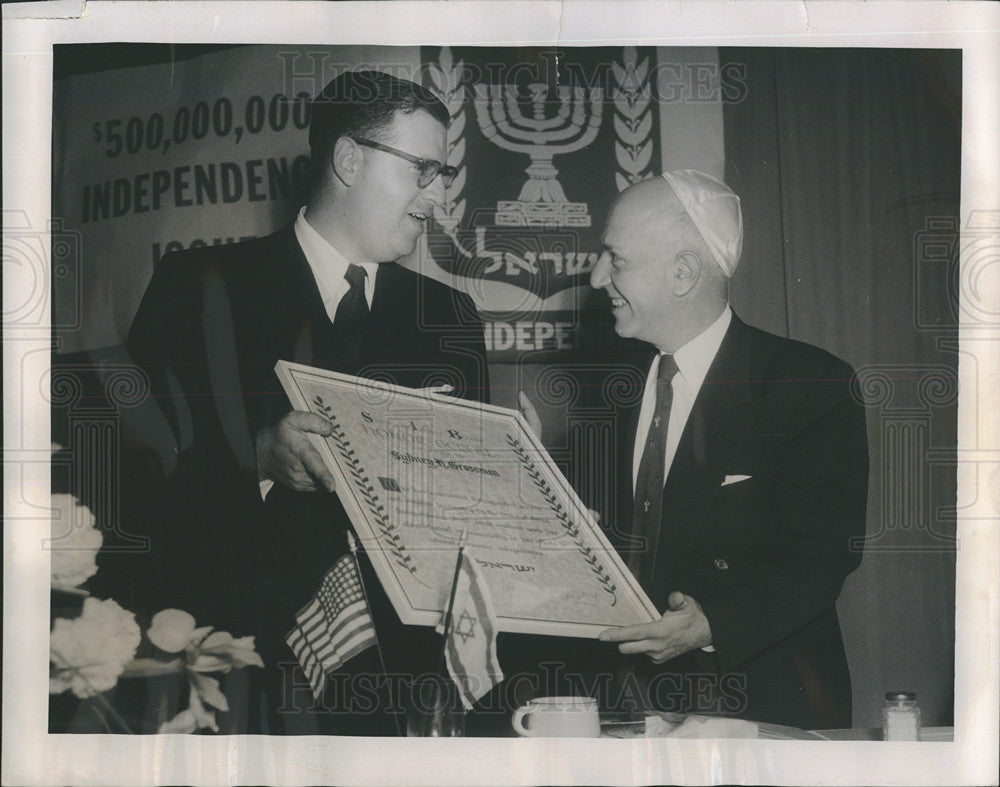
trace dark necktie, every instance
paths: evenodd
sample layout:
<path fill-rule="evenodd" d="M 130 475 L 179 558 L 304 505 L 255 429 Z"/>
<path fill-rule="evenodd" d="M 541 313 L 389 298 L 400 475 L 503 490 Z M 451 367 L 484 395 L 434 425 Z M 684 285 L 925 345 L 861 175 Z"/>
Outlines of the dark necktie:
<path fill-rule="evenodd" d="M 344 358 L 354 360 L 359 359 L 361 345 L 366 333 L 366 326 L 369 320 L 370 313 L 364 287 L 367 271 L 356 264 L 350 264 L 344 275 L 350 286 L 338 305 L 333 325 L 335 334 L 340 342 L 339 354 Z"/>
<path fill-rule="evenodd" d="M 679 369 L 672 355 L 661 355 L 657 377 L 655 405 L 636 479 L 634 502 L 632 535 L 636 543 L 629 555 L 628 566 L 642 586 L 646 587 L 652 578 L 661 522 L 664 477 L 664 460 L 672 399 L 671 380 Z"/>
<path fill-rule="evenodd" d="M 341 299 L 335 314 L 334 325 L 339 329 L 347 331 L 366 321 L 369 315 L 369 308 L 365 293 L 365 280 L 367 276 L 367 271 L 359 265 L 349 264 L 343 278 L 350 284 L 349 289 Z"/>

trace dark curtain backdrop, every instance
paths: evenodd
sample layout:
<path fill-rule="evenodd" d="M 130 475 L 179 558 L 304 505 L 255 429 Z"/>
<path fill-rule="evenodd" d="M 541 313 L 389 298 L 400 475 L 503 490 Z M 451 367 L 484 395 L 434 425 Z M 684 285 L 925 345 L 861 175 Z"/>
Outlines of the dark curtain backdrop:
<path fill-rule="evenodd" d="M 884 692 L 897 689 L 917 691 L 926 726 L 953 723 L 955 588 L 955 484 L 957 329 L 957 253 L 960 179 L 961 57 L 957 51 L 721 49 L 720 61 L 746 64 L 746 99 L 725 107 L 726 180 L 743 199 L 745 230 L 744 258 L 733 284 L 733 307 L 748 323 L 824 347 L 859 369 L 859 392 L 867 403 L 871 465 L 868 534 L 861 568 L 848 579 L 838 605 L 854 683 L 854 726 L 879 726 Z"/>

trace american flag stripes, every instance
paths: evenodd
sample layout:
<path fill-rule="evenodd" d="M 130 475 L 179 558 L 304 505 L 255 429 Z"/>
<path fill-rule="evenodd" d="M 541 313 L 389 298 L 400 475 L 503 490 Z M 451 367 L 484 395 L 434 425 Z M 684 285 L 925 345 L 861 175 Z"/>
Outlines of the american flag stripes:
<path fill-rule="evenodd" d="M 366 602 L 354 558 L 350 554 L 342 556 L 324 577 L 316 594 L 296 615 L 296 625 L 285 637 L 307 677 L 317 702 L 322 700 L 328 674 L 338 669 L 347 661 L 376 643 L 374 627 Z"/>

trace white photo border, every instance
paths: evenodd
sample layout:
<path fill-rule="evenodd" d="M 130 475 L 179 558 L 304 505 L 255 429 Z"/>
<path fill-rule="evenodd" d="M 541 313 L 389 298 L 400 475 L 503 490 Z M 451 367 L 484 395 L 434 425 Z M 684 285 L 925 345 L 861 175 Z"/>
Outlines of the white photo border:
<path fill-rule="evenodd" d="M 927 744 L 754 741 L 598 740 L 585 742 L 518 739 L 449 740 L 265 737 L 49 735 L 47 729 L 48 556 L 38 545 L 48 534 L 48 513 L 27 503 L 24 488 L 49 484 L 49 411 L 42 398 L 23 397 L 48 371 L 51 343 L 48 327 L 4 330 L 4 547 L 3 782 L 10 784 L 209 784 L 260 783 L 425 784 L 556 783 L 981 784 L 997 782 L 998 716 L 998 599 L 1000 458 L 997 404 L 1000 328 L 974 321 L 961 303 L 958 500 L 971 501 L 958 517 L 955 742 Z M 999 221 L 1000 11 L 995 3 L 881 2 L 472 2 L 255 2 L 252 11 L 246 3 L 87 2 L 80 17 L 65 19 L 21 18 L 43 3 L 3 8 L 3 208 L 21 210 L 34 227 L 44 227 L 50 215 L 52 46 L 61 43 L 112 42 L 345 44 L 646 45 L 960 48 L 963 52 L 962 227 L 984 216 Z M 983 268 L 978 314 L 1000 315 L 995 249 L 993 266 Z M 4 281 L 4 304 L 17 303 L 17 282 Z"/>

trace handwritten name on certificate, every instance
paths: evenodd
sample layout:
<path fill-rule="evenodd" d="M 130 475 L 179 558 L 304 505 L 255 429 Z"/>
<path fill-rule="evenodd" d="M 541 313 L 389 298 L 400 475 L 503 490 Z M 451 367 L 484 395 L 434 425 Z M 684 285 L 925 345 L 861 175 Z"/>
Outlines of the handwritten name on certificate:
<path fill-rule="evenodd" d="M 328 418 L 334 430 L 330 437 L 311 436 L 337 480 L 337 492 L 389 598 L 404 624 L 435 625 L 447 603 L 460 536 L 467 531 L 466 550 L 488 582 L 500 631 L 594 637 L 606 627 L 658 620 L 658 613 L 522 417 L 516 411 L 280 361 L 275 369 L 294 407 Z"/>

